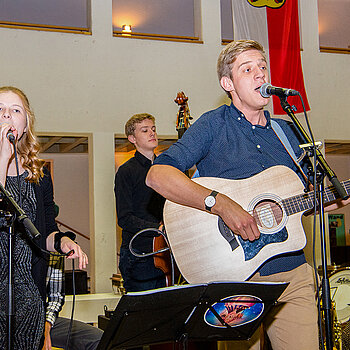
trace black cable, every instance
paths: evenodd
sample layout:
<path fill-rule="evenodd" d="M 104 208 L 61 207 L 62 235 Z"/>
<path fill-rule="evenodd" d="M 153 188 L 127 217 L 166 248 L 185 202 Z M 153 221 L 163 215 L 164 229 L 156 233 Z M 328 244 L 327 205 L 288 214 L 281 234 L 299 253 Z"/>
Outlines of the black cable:
<path fill-rule="evenodd" d="M 151 256 L 168 251 L 170 252 L 171 269 L 172 277 L 172 285 L 176 284 L 175 283 L 175 274 L 174 259 L 171 251 L 169 242 L 165 233 L 160 230 L 156 228 L 148 228 L 141 230 L 134 235 L 130 241 L 129 246 L 130 253 L 134 255 L 134 256 L 143 258 Z M 150 231 L 152 231 L 162 235 L 168 247 L 162 248 L 154 252 L 144 253 L 145 252 L 139 253 L 138 253 L 133 249 L 132 244 L 133 242 L 139 235 Z"/>
<path fill-rule="evenodd" d="M 75 299 L 76 295 L 75 286 L 75 270 L 74 259 L 72 262 L 72 287 L 73 293 L 72 308 L 70 322 L 69 326 L 67 339 L 66 343 L 65 350 L 69 350 L 69 344 L 71 336 L 71 332 L 73 324 L 73 320 L 75 307 Z"/>

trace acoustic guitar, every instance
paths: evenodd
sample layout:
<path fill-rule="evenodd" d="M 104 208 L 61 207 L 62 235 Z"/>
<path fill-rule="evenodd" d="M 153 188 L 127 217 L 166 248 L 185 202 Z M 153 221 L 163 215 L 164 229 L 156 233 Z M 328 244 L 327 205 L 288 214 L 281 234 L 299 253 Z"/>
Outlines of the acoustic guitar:
<path fill-rule="evenodd" d="M 226 195 L 239 204 L 255 218 L 261 234 L 259 238 L 252 242 L 244 240 L 229 229 L 219 216 L 172 202 L 167 199 L 164 209 L 164 222 L 173 255 L 181 273 L 189 283 L 204 283 L 227 280 L 234 281 L 242 281 L 247 279 L 266 261 L 274 256 L 303 249 L 306 244 L 306 239 L 300 218 L 304 212 L 314 208 L 314 192 L 303 193 L 304 186 L 295 172 L 284 166 L 274 166 L 250 178 L 239 180 L 231 180 L 219 178 L 201 177 L 192 180 L 198 183 Z M 336 191 L 332 185 L 325 190 L 325 202 L 331 202 L 339 198 Z M 350 179 L 342 183 L 348 194 L 350 193 Z"/>

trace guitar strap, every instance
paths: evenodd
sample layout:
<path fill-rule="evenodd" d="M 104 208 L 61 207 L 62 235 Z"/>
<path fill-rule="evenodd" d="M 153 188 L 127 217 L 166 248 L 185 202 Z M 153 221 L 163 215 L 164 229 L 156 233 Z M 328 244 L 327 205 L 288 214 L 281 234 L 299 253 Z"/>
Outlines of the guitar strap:
<path fill-rule="evenodd" d="M 280 125 L 276 121 L 271 118 L 271 126 L 275 133 L 290 156 L 300 171 L 304 178 L 307 184 L 309 184 L 309 182 L 308 178 L 300 165 L 300 161 L 304 158 L 305 155 L 305 151 L 298 159 L 288 139 Z"/>

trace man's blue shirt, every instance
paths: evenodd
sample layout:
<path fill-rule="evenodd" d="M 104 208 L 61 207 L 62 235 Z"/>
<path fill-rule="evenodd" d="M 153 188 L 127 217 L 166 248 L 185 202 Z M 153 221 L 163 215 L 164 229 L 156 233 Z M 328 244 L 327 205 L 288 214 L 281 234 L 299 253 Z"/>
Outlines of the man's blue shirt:
<path fill-rule="evenodd" d="M 267 121 L 266 126 L 252 125 L 232 103 L 230 106 L 225 105 L 204 114 L 186 131 L 182 138 L 159 156 L 154 163 L 174 166 L 180 170 L 184 171 L 196 165 L 200 175 L 204 177 L 217 177 L 231 179 L 241 179 L 250 177 L 268 168 L 278 165 L 284 165 L 295 171 L 303 181 L 303 176 L 271 127 L 270 113 L 264 111 Z M 263 275 L 268 275 L 274 273 L 291 270 L 305 262 L 305 257 L 302 251 L 287 254 L 272 258 L 258 270 Z M 297 157 L 301 155 L 302 151 L 299 147 L 300 141 L 291 124 L 281 119 L 275 119 L 280 125 L 288 139 Z M 306 162 L 300 165 L 306 170 Z"/>

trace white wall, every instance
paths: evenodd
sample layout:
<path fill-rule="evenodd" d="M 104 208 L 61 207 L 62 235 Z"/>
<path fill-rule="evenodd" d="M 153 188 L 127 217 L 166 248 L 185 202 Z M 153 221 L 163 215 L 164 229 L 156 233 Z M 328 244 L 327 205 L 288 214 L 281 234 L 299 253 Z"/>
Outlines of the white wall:
<path fill-rule="evenodd" d="M 37 116 L 37 130 L 44 132 L 91 132 L 90 177 L 90 226 L 92 238 L 92 249 L 90 253 L 92 273 L 95 277 L 95 291 L 111 290 L 109 277 L 115 272 L 115 219 L 113 190 L 114 164 L 113 133 L 122 133 L 125 120 L 134 113 L 146 111 L 156 116 L 159 134 L 176 134 L 175 123 L 177 107 L 173 101 L 177 92 L 183 90 L 189 97 L 189 106 L 194 117 L 227 101 L 225 95 L 220 88 L 216 76 L 216 59 L 221 48 L 220 31 L 220 0 L 201 0 L 203 44 L 197 44 L 118 38 L 112 37 L 111 0 L 92 0 L 92 36 L 83 35 L 0 28 L 0 44 L 3 52 L 0 58 L 1 74 L 1 85 L 11 84 L 20 87 L 28 94 Z M 350 99 L 346 98 L 350 79 L 349 55 L 321 54 L 318 48 L 317 15 L 317 0 L 301 0 L 303 52 L 302 56 L 306 86 L 312 111 L 309 116 L 317 139 L 348 139 L 350 128 L 348 118 Z"/>

